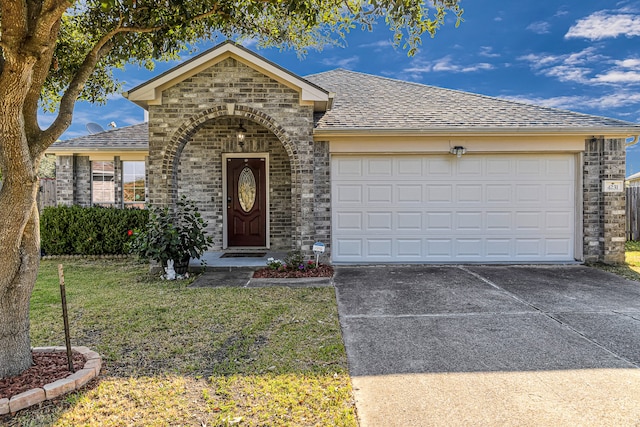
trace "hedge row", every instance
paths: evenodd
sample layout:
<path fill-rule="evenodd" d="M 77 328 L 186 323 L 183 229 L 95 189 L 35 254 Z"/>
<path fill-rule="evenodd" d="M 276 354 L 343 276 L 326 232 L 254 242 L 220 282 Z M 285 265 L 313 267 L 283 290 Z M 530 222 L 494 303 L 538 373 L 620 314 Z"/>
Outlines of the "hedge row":
<path fill-rule="evenodd" d="M 129 230 L 140 229 L 144 228 L 149 216 L 147 210 L 135 209 L 122 209 L 98 207 L 60 206 L 58 207 L 46 207 L 42 212 L 40 217 L 41 247 L 45 255 L 114 255 L 127 253 L 126 245 L 132 238 L 129 234 Z"/>

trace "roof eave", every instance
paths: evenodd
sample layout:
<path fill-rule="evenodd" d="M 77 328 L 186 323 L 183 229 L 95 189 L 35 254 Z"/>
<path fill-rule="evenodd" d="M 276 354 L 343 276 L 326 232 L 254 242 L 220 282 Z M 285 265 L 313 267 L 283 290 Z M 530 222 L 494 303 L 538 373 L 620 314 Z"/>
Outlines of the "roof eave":
<path fill-rule="evenodd" d="M 125 147 L 121 148 L 111 147 L 88 147 L 84 146 L 64 147 L 59 147 L 51 146 L 44 152 L 48 154 L 65 153 L 92 152 L 106 152 L 110 153 L 129 152 L 148 152 L 148 147 Z"/>
<path fill-rule="evenodd" d="M 604 136 L 626 138 L 635 136 L 640 134 L 640 126 L 636 127 L 622 127 L 618 128 L 604 127 L 569 128 L 550 127 L 544 128 L 467 128 L 453 127 L 413 129 L 349 128 L 314 129 L 314 136 L 318 137 L 327 136 L 355 136 L 365 134 L 369 135 L 388 136 L 394 135 L 411 136 L 463 136 L 476 135 L 487 136 L 494 135 L 507 136 L 511 135 L 516 136 L 530 135 L 541 136 L 562 135 L 589 136 Z"/>

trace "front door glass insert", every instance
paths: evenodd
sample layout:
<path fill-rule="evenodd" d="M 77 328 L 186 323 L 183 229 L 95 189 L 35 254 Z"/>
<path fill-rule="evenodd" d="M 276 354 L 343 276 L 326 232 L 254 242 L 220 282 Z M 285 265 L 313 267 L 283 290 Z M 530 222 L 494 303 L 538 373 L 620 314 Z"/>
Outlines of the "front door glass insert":
<path fill-rule="evenodd" d="M 256 182 L 255 177 L 252 171 L 249 167 L 245 166 L 241 172 L 238 179 L 238 197 L 241 208 L 246 212 L 250 212 L 254 205 L 256 200 Z"/>

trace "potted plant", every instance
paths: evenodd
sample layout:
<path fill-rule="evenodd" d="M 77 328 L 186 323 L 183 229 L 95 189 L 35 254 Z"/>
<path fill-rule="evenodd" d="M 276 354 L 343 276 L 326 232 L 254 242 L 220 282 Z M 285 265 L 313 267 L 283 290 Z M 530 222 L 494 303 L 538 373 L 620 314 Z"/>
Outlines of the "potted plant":
<path fill-rule="evenodd" d="M 134 238 L 130 246 L 131 252 L 142 258 L 150 259 L 159 263 L 163 268 L 167 266 L 169 260 L 173 260 L 173 264 L 177 274 L 183 274 L 187 272 L 190 258 L 199 259 L 206 250 L 212 243 L 212 238 L 206 235 L 205 229 L 207 225 L 197 207 L 193 201 L 187 200 L 186 196 L 182 196 L 173 208 L 168 207 L 162 208 L 154 207 L 150 208 L 149 220 L 144 230 L 135 230 L 133 234 Z"/>

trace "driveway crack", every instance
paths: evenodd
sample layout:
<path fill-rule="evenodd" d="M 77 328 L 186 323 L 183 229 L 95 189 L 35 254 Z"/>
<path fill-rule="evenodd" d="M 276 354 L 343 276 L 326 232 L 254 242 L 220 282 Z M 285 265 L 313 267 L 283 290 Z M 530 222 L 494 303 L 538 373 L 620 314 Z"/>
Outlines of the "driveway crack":
<path fill-rule="evenodd" d="M 588 342 L 592 344 L 621 361 L 628 363 L 636 368 L 640 368 L 640 365 L 616 353 L 594 340 L 575 328 L 559 319 L 552 314 L 521 298 L 477 273 L 470 270 L 464 266 L 456 266 L 461 270 L 469 274 L 508 296 L 517 301 L 528 306 L 549 319 L 556 322 L 568 330 L 576 334 Z M 635 320 L 639 320 L 634 317 L 623 313 L 611 312 L 631 317 Z"/>

